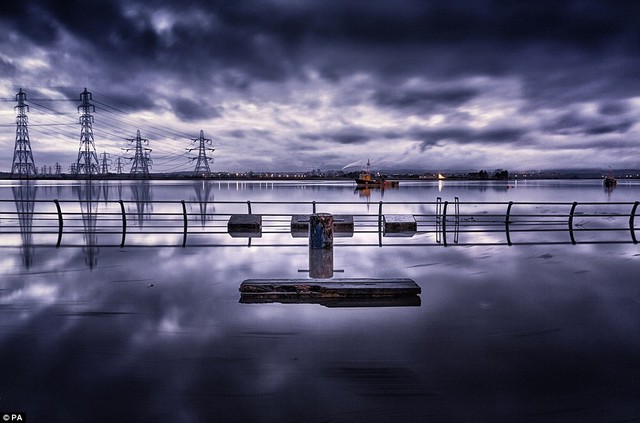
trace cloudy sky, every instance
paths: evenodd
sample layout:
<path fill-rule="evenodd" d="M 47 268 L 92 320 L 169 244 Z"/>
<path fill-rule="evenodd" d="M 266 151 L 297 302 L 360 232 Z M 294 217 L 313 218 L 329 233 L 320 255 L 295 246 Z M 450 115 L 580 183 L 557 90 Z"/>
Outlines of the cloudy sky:
<path fill-rule="evenodd" d="M 413 168 L 429 170 L 472 169 L 624 168 L 640 168 L 640 31 L 640 7 L 636 1 L 599 1 L 257 0 L 90 0 L 0 1 L 0 157 L 0 170 L 10 170 L 15 138 L 15 95 L 21 87 L 27 94 L 31 142 L 37 167 L 61 164 L 65 170 L 77 158 L 79 145 L 78 98 L 85 86 L 93 94 L 95 143 L 98 154 L 109 153 L 114 165 L 118 157 L 129 157 L 137 128 L 149 142 L 154 171 L 187 170 L 194 168 L 194 141 L 201 129 L 212 142 L 215 171 L 338 169 L 370 160 L 377 168 Z"/>

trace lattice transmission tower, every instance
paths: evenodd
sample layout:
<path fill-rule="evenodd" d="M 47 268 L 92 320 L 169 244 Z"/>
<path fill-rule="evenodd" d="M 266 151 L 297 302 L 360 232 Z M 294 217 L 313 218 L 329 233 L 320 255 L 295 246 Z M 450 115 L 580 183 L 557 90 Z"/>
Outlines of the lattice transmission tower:
<path fill-rule="evenodd" d="M 13 107 L 17 111 L 16 124 L 16 135 L 11 175 L 12 177 L 27 178 L 36 176 L 37 170 L 35 166 L 27 126 L 28 118 L 25 112 L 29 110 L 29 106 L 25 104 L 27 94 L 20 89 L 16 96 L 17 106 Z"/>
<path fill-rule="evenodd" d="M 141 138 L 140 130 L 137 130 L 137 134 L 135 139 L 126 139 L 130 142 L 135 142 L 135 151 L 132 164 L 130 171 L 130 177 L 138 177 L 147 178 L 151 175 L 149 171 L 152 163 L 150 156 L 151 149 L 143 146 L 143 144 L 148 145 L 149 141 L 146 139 Z M 128 152 L 131 149 L 127 149 Z"/>
<path fill-rule="evenodd" d="M 191 148 L 187 150 L 189 151 L 198 150 L 198 156 L 194 158 L 190 158 L 191 161 L 196 160 L 196 165 L 193 174 L 194 176 L 211 177 L 211 170 L 208 162 L 213 160 L 213 158 L 207 157 L 206 151 L 212 152 L 216 149 L 206 147 L 212 144 L 212 140 L 204 138 L 203 130 L 201 130 L 199 138 L 191 139 L 195 142 L 199 142 L 199 146 L 196 148 Z"/>
<path fill-rule="evenodd" d="M 89 102 L 92 100 L 92 93 L 85 88 L 80 95 L 81 105 L 77 107 L 81 115 L 78 121 L 81 125 L 80 145 L 75 168 L 75 175 L 96 175 L 100 173 L 100 168 L 93 135 L 92 124 L 94 120 L 91 113 L 95 111 L 95 106 Z"/>

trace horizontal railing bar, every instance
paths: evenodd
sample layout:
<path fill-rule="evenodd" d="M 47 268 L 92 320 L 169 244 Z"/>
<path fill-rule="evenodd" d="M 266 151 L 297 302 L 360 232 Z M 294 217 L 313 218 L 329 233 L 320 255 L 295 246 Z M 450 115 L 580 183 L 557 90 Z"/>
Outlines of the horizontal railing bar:
<path fill-rule="evenodd" d="M 542 242 L 511 242 L 511 244 L 504 242 L 455 243 L 451 243 L 447 244 L 447 248 L 452 247 L 497 246 L 536 246 L 559 245 L 572 245 L 571 241 L 546 241 Z M 308 243 L 294 243 L 282 244 L 266 243 L 262 244 L 257 242 L 255 237 L 250 248 L 266 247 L 271 248 L 308 247 Z M 207 243 L 187 244 L 185 248 L 208 247 L 236 247 L 247 248 L 242 239 L 238 239 L 239 242 L 235 244 L 224 243 L 212 244 Z M 437 247 L 442 248 L 443 244 L 433 243 L 392 243 L 388 242 L 383 244 L 384 247 Z M 587 240 L 578 242 L 578 245 L 607 245 L 632 244 L 632 241 L 614 241 Z M 138 244 L 133 243 L 125 246 L 128 248 L 179 248 L 181 244 L 177 242 L 174 244 L 156 244 L 152 245 Z M 338 247 L 380 247 L 379 242 L 357 243 L 346 243 L 334 242 L 334 248 Z M 74 244 L 64 244 L 57 248 L 87 248 L 87 243 L 76 243 Z M 90 247 L 103 248 L 122 248 L 118 243 L 111 244 L 102 244 L 90 245 Z M 39 248 L 56 248 L 50 244 L 41 244 L 33 243 L 30 247 Z M 7 248 L 15 248 L 15 246 L 1 245 L 0 249 Z"/>
<path fill-rule="evenodd" d="M 119 200 L 95 200 L 57 199 L 60 204 L 78 203 L 95 204 L 116 204 L 121 201 L 126 204 L 168 204 L 181 205 L 182 200 Z M 314 203 L 317 205 L 344 205 L 346 204 L 371 206 L 373 204 L 362 201 L 320 201 L 316 200 L 298 201 L 280 201 L 250 200 L 251 205 L 285 205 L 289 204 L 302 205 L 311 205 Z M 556 201 L 513 201 L 514 206 L 522 205 L 529 206 L 571 206 L 574 202 Z M 228 204 L 247 205 L 247 200 L 220 200 L 208 201 L 184 200 L 185 204 L 204 204 Z M 382 201 L 386 205 L 436 205 L 438 201 Z M 44 199 L 0 199 L 0 203 L 52 203 L 54 200 Z M 581 205 L 599 205 L 603 206 L 620 205 L 634 205 L 633 201 L 617 202 L 607 202 L 585 201 L 578 204 Z M 458 201 L 459 205 L 506 205 L 510 202 L 482 201 Z"/>

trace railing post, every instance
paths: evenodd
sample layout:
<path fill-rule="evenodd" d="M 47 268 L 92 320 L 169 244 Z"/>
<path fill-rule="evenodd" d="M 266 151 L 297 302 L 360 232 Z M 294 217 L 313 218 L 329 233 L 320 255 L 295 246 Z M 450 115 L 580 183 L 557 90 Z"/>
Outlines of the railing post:
<path fill-rule="evenodd" d="M 181 200 L 182 207 L 183 213 L 183 238 L 182 247 L 185 247 L 187 239 L 188 220 L 185 202 L 184 200 Z"/>
<path fill-rule="evenodd" d="M 573 202 L 570 212 L 568 223 L 570 236 L 572 244 L 575 245 L 576 243 L 574 236 L 573 227 L 573 219 L 575 210 L 578 204 L 577 202 Z"/>
<path fill-rule="evenodd" d="M 511 243 L 509 228 L 510 230 L 510 214 L 513 203 L 512 201 L 509 201 L 505 218 L 505 229 L 508 246 L 512 246 L 512 241 Z"/>
<path fill-rule="evenodd" d="M 251 204 L 249 200 L 247 202 L 248 210 L 248 214 L 252 214 Z"/>
<path fill-rule="evenodd" d="M 630 230 L 633 243 L 636 244 L 638 243 L 635 233 L 635 227 L 634 223 L 635 215 L 637 209 L 640 202 L 636 201 L 633 206 L 630 214 L 629 223 Z"/>
<path fill-rule="evenodd" d="M 441 241 L 441 222 L 442 202 L 442 198 L 437 196 L 436 203 L 435 217 L 436 221 L 435 223 L 436 227 L 435 230 L 436 238 L 436 242 L 439 244 Z"/>
<path fill-rule="evenodd" d="M 125 244 L 127 226 L 126 215 L 124 204 L 122 200 L 118 200 L 121 208 L 122 218 L 122 237 L 121 241 L 120 248 L 123 248 Z"/>
<path fill-rule="evenodd" d="M 316 201 L 314 201 L 316 200 L 312 201 L 312 213 L 315 214 L 317 213 L 316 208 Z"/>
<path fill-rule="evenodd" d="M 454 243 L 458 244 L 459 236 L 459 197 L 455 196 L 454 199 L 455 203 L 454 204 L 455 217 L 454 234 Z"/>
<path fill-rule="evenodd" d="M 382 215 L 383 202 L 379 200 L 378 220 L 378 229 L 379 247 L 382 247 L 382 237 L 383 213 Z"/>
<path fill-rule="evenodd" d="M 63 219 L 60 205 L 58 199 L 53 200 L 56 206 L 58 215 L 58 237 L 56 245 L 56 249 L 60 246 L 62 237 L 63 229 Z"/>
<path fill-rule="evenodd" d="M 443 245 L 447 247 L 446 231 L 447 231 L 446 227 L 447 211 L 448 201 L 445 201 L 444 203 L 442 215 L 442 235 Z"/>

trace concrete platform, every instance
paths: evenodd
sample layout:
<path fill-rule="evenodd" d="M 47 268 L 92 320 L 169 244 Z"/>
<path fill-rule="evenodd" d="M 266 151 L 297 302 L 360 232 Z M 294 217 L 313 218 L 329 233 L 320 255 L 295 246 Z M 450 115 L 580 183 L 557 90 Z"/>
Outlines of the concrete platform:
<path fill-rule="evenodd" d="M 403 214 L 385 214 L 383 217 L 383 234 L 387 237 L 411 237 L 417 232 L 417 223 L 413 215 Z"/>
<path fill-rule="evenodd" d="M 334 279 L 249 279 L 242 282 L 239 289 L 241 296 L 241 302 L 247 302 L 261 300 L 283 299 L 294 300 L 314 298 L 327 298 L 331 299 L 346 298 L 395 298 L 416 296 L 421 293 L 421 289 L 412 279 L 402 278 L 374 279 L 368 278 L 338 278 Z"/>
<path fill-rule="evenodd" d="M 244 238 L 249 237 L 261 237 L 262 223 L 262 216 L 254 214 L 235 214 L 230 216 L 227 226 L 228 232 L 231 237 L 240 237 Z"/>

